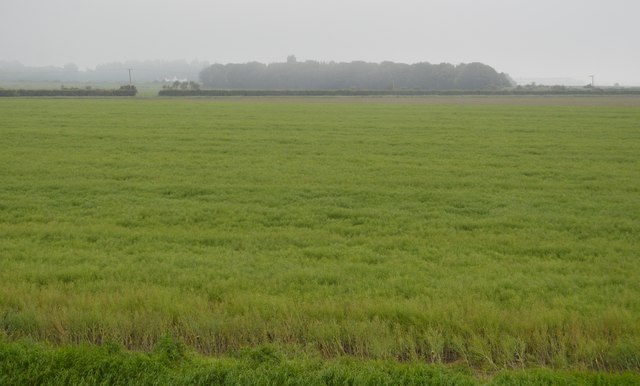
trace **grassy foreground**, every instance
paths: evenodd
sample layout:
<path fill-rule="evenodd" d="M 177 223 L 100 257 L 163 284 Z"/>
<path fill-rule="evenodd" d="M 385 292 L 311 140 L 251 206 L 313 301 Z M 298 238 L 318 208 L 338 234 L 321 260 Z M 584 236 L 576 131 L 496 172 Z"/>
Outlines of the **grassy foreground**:
<path fill-rule="evenodd" d="M 401 364 L 385 361 L 365 361 L 346 358 L 326 361 L 309 358 L 287 358 L 271 347 L 248 349 L 230 357 L 214 359 L 190 356 L 177 342 L 163 338 L 151 354 L 123 352 L 117 345 L 107 344 L 100 348 L 85 346 L 51 349 L 32 343 L 8 344 L 0 342 L 0 384 L 15 385 L 75 385 L 86 384 L 121 385 L 336 385 L 369 385 L 373 386 L 396 385 L 542 385 L 637 385 L 640 381 L 640 375 L 632 372 L 612 374 L 578 371 L 553 371 L 545 369 L 523 370 L 503 370 L 490 376 L 471 373 L 468 368 L 416 363 Z"/>
<path fill-rule="evenodd" d="M 28 358 L 56 361 L 76 351 L 105 356 L 97 344 L 153 352 L 163 336 L 172 336 L 190 351 L 226 357 L 215 366 L 242 368 L 232 354 L 269 344 L 288 357 L 309 356 L 321 367 L 340 368 L 335 359 L 372 360 L 381 372 L 399 362 L 449 364 L 485 371 L 531 368 L 640 372 L 640 155 L 640 108 L 629 106 L 426 105 L 418 103 L 349 103 L 331 99 L 324 102 L 285 101 L 135 100 L 0 100 L 0 336 L 4 336 L 3 353 L 16 349 Z M 43 350 L 17 342 L 24 338 L 59 346 L 89 344 L 88 348 Z M 144 354 L 123 354 L 125 363 L 147 360 Z M 178 376 L 172 369 L 160 376 Z"/>

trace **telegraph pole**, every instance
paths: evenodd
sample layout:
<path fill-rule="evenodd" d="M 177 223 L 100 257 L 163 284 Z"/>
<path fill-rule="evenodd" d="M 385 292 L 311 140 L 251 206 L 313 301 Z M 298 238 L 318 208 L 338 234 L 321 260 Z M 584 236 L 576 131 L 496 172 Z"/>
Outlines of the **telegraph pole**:
<path fill-rule="evenodd" d="M 132 85 L 131 74 L 132 69 L 130 68 L 128 69 L 129 77 L 129 87 L 130 89 Z"/>

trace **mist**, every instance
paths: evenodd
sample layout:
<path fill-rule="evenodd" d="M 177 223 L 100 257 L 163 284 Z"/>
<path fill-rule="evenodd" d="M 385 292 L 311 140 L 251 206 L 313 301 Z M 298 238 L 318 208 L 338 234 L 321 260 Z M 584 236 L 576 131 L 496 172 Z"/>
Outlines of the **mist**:
<path fill-rule="evenodd" d="M 441 0 L 429 1 L 407 0 L 386 1 L 380 0 L 273 0 L 268 2 L 253 0 L 216 1 L 190 0 L 83 1 L 79 0 L 3 0 L 0 4 L 0 61 L 16 61 L 32 66 L 76 64 L 80 69 L 94 68 L 100 64 L 155 59 L 197 61 L 215 63 L 280 62 L 293 53 L 301 60 L 348 62 L 358 60 L 373 62 L 391 61 L 405 63 L 461 63 L 482 62 L 517 79 L 562 79 L 585 84 L 590 82 L 589 75 L 595 75 L 596 84 L 640 85 L 640 55 L 636 41 L 640 33 L 640 25 L 636 19 L 640 11 L 640 2 L 625 0 L 565 0 L 561 2 L 546 0 Z"/>

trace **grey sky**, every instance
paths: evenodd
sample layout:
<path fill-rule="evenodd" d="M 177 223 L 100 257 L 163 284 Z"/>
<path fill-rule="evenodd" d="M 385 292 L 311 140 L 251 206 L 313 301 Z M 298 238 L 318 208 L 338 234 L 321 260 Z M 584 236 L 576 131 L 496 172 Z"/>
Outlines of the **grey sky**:
<path fill-rule="evenodd" d="M 257 61 L 267 62 L 284 61 L 287 55 L 295 54 L 299 60 L 374 61 L 453 63 L 481 61 L 515 77 L 573 78 L 586 83 L 590 74 L 595 74 L 597 84 L 640 84 L 640 0 L 263 0 L 0 0 L 0 60 L 16 60 L 28 65 L 61 65 L 72 62 L 83 68 L 116 61 L 155 59 L 196 59 L 219 63 Z"/>

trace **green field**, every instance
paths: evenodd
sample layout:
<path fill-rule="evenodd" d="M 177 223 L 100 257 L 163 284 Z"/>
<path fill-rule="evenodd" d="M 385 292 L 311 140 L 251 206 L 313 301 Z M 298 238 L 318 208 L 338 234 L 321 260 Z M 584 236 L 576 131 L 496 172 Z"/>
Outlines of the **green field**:
<path fill-rule="evenodd" d="M 436 98 L 199 99 L 0 99 L 0 382 L 28 381 L 29 369 L 51 369 L 57 357 L 115 358 L 115 362 L 152 366 L 177 355 L 179 374 L 203 375 L 213 367 L 238 373 L 227 382 L 252 383 L 248 374 L 266 363 L 291 383 L 314 378 L 319 383 L 385 383 L 375 373 L 393 379 L 435 379 L 435 383 L 483 382 L 487 379 L 544 383 L 556 375 L 568 382 L 640 382 L 640 99 Z"/>

